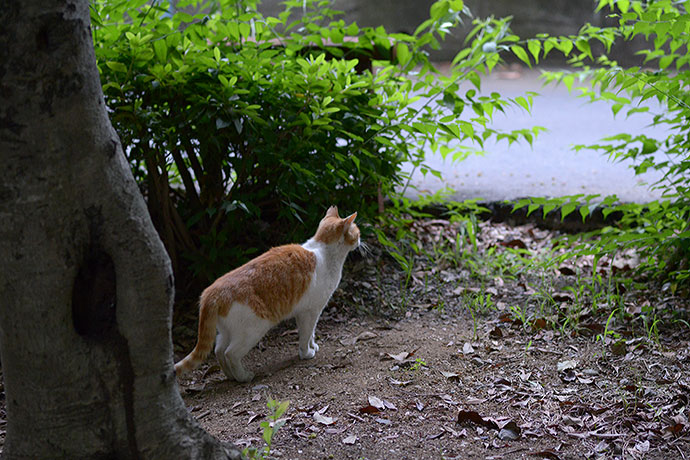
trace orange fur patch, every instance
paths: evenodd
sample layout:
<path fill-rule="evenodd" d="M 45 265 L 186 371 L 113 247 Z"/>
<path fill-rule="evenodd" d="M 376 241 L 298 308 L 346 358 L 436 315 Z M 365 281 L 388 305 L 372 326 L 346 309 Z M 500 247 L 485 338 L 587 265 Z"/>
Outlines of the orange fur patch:
<path fill-rule="evenodd" d="M 219 316 L 226 316 L 233 302 L 238 301 L 247 304 L 257 316 L 277 323 L 288 315 L 308 288 L 316 267 L 316 256 L 310 251 L 297 244 L 291 244 L 273 248 L 242 266 L 222 276 L 204 291 L 202 298 L 206 295 L 210 301 L 217 302 Z"/>

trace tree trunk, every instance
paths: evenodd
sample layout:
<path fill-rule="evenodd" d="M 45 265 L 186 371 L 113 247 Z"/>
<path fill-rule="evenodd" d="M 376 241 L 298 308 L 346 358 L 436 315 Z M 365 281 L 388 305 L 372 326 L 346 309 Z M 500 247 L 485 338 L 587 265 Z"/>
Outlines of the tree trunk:
<path fill-rule="evenodd" d="M 3 171 L 0 187 L 0 351 L 4 377 L 8 421 L 3 457 L 7 459 L 32 458 L 238 458 L 238 451 L 227 449 L 203 430 L 189 414 L 179 394 L 173 370 L 171 338 L 171 305 L 174 287 L 169 260 L 154 229 L 122 151 L 120 142 L 107 117 L 93 50 L 87 0 L 15 0 L 3 2 L 0 14 L 0 158 Z"/>

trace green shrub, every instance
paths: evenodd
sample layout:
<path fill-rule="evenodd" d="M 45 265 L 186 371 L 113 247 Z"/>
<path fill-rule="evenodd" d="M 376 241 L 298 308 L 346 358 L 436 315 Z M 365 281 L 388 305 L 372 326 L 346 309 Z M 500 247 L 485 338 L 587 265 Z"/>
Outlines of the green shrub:
<path fill-rule="evenodd" d="M 619 210 L 623 216 L 619 224 L 584 237 L 597 236 L 596 242 L 586 240 L 572 254 L 614 255 L 623 248 L 636 247 L 643 256 L 642 271 L 669 281 L 673 290 L 683 285 L 690 276 L 690 105 L 688 86 L 690 79 L 690 15 L 685 4 L 668 0 L 645 1 L 615 0 L 597 0 L 597 9 L 607 13 L 618 24 L 601 28 L 585 24 L 578 35 L 566 37 L 545 37 L 528 41 L 535 58 L 554 49 L 569 57 L 574 70 L 569 72 L 545 72 L 545 82 L 563 82 L 571 90 L 576 81 L 585 82 L 576 89 L 586 98 L 610 102 L 614 116 L 633 116 L 637 113 L 653 110 L 644 101 L 654 100 L 661 108 L 653 117 L 653 124 L 664 126 L 670 131 L 666 139 L 655 139 L 642 132 L 624 133 L 610 137 L 595 145 L 577 145 L 576 149 L 595 149 L 615 161 L 631 160 L 636 175 L 651 169 L 663 171 L 663 178 L 650 186 L 662 192 L 662 199 L 647 204 L 619 203 L 615 196 L 605 197 L 579 196 L 521 201 L 517 207 L 529 206 L 530 212 L 542 206 L 545 214 L 559 207 L 563 217 L 577 208 L 585 219 L 597 205 L 604 206 L 604 215 Z M 639 52 L 645 59 L 644 67 L 623 67 L 603 53 L 598 55 L 592 51 L 596 42 L 602 43 L 604 52 L 610 51 L 612 45 L 621 46 L 636 38 L 644 38 L 646 47 Z M 522 59 L 529 64 L 530 59 L 523 50 Z"/>
<path fill-rule="evenodd" d="M 512 141 L 523 138 L 531 142 L 535 132 L 526 129 L 502 134 L 488 127 L 492 114 L 510 104 L 529 108 L 529 99 L 504 100 L 498 95 L 478 96 L 475 89 L 459 94 L 458 83 L 467 79 L 479 87 L 479 73 L 490 71 L 499 60 L 497 52 L 484 44 L 513 42 L 505 20 L 476 21 L 467 46 L 458 53 L 449 75 L 441 75 L 428 60 L 425 48 L 437 46 L 450 27 L 469 17 L 462 0 L 441 0 L 432 5 L 429 18 L 412 34 L 387 34 L 383 28 L 361 28 L 338 19 L 326 0 L 290 0 L 280 17 L 262 17 L 253 1 L 178 2 L 174 8 L 169 2 L 126 1 L 96 1 L 92 6 L 95 48 L 107 104 L 135 176 L 147 200 L 150 213 L 172 259 L 178 280 L 206 282 L 270 245 L 303 239 L 312 233 L 328 204 L 338 204 L 345 212 L 358 211 L 362 222 L 374 220 L 382 198 L 394 196 L 408 185 L 408 176 L 401 168 L 406 161 L 425 173 L 439 174 L 424 165 L 424 148 L 439 151 L 445 156 L 460 158 L 480 147 L 489 136 Z M 371 59 L 377 71 L 354 69 Z"/>

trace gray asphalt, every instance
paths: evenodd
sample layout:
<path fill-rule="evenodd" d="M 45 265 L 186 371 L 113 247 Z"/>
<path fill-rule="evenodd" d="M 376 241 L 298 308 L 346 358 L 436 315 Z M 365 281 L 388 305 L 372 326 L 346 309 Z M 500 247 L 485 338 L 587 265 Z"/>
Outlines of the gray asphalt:
<path fill-rule="evenodd" d="M 528 91 L 538 92 L 531 114 L 517 108 L 510 108 L 505 115 L 499 113 L 494 118 L 494 127 L 506 130 L 542 126 L 548 129 L 537 137 L 531 146 L 525 142 L 509 145 L 504 141 L 497 144 L 492 142 L 485 145 L 486 156 L 473 155 L 460 162 L 444 161 L 438 153 L 426 152 L 428 164 L 442 172 L 443 182 L 431 175 L 424 176 L 416 170 L 411 181 L 417 190 L 410 189 L 405 193 L 409 196 L 431 192 L 447 187 L 454 189 L 453 199 L 461 200 L 479 198 L 485 201 L 495 201 L 533 196 L 549 197 L 580 194 L 617 195 L 622 202 L 646 203 L 660 197 L 660 191 L 651 189 L 649 185 L 661 176 L 655 172 L 636 177 L 628 162 L 613 162 L 599 153 L 590 151 L 573 152 L 572 145 L 596 143 L 604 137 L 624 132 L 633 134 L 641 132 L 661 138 L 665 137 L 665 131 L 658 127 L 650 127 L 651 114 L 637 114 L 626 119 L 623 111 L 614 117 L 608 104 L 603 102 L 591 103 L 570 93 L 564 85 L 544 85 L 538 78 L 539 70 L 502 71 L 484 78 L 482 82 L 482 93 L 487 94 L 496 91 L 507 97 L 516 97 Z"/>

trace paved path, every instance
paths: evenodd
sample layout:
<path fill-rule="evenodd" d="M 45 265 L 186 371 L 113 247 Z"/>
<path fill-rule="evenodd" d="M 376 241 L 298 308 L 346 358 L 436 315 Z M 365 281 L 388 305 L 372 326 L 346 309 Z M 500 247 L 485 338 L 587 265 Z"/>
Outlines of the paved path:
<path fill-rule="evenodd" d="M 531 147 L 525 141 L 508 146 L 507 142 L 485 144 L 487 156 L 474 155 L 461 162 L 444 161 L 440 156 L 429 152 L 426 163 L 442 172 L 444 182 L 430 175 L 424 177 L 419 173 L 414 173 L 412 183 L 421 191 L 435 191 L 445 186 L 455 189 L 454 198 L 460 200 L 479 197 L 487 201 L 521 198 L 527 196 L 558 196 L 582 193 L 607 195 L 616 193 L 623 202 L 646 202 L 659 198 L 659 191 L 650 190 L 643 182 L 653 182 L 659 175 L 654 173 L 636 177 L 627 163 L 613 163 L 599 153 L 586 151 L 574 152 L 570 147 L 575 144 L 595 143 L 604 137 L 623 132 L 634 133 L 642 131 L 664 137 L 662 128 L 649 128 L 651 116 L 647 114 L 637 114 L 627 119 L 622 113 L 614 119 L 608 103 L 591 103 L 568 92 L 564 85 L 551 85 L 544 87 L 537 70 L 523 70 L 519 72 L 500 72 L 485 78 L 482 83 L 482 93 L 499 92 L 504 96 L 515 97 L 529 91 L 538 92 L 531 115 L 518 108 L 510 108 L 505 115 L 499 113 L 495 116 L 494 127 L 507 130 L 539 125 L 549 129 L 539 135 Z"/>

